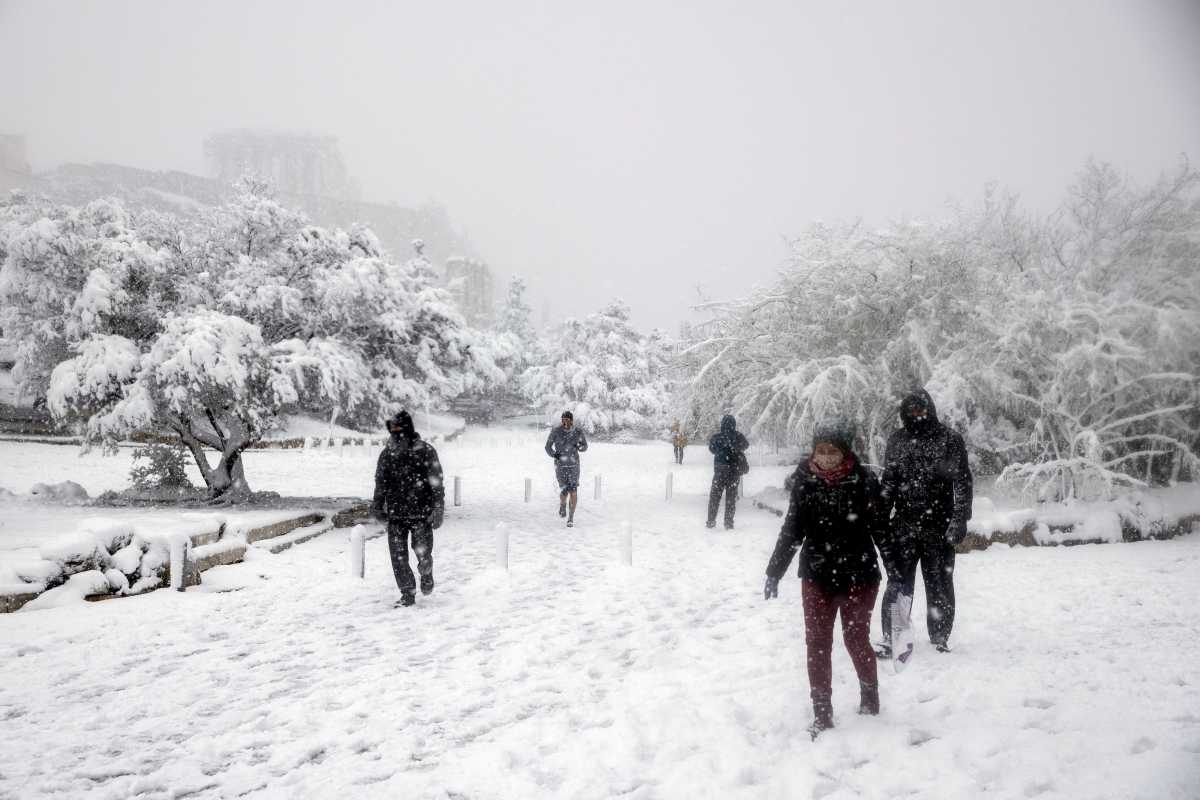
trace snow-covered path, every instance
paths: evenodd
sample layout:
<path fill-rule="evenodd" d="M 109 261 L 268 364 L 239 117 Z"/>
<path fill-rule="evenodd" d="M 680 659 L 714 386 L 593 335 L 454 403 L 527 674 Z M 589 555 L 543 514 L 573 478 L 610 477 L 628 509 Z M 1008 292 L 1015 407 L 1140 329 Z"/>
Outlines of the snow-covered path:
<path fill-rule="evenodd" d="M 896 797 L 1195 798 L 1200 792 L 1200 625 L 1193 613 L 1200 600 L 1200 539 L 1054 549 L 993 549 L 959 559 L 960 614 L 951 655 L 924 650 L 902 676 L 882 670 L 883 714 L 875 720 L 856 716 L 857 687 L 845 652 L 835 651 L 835 730 L 811 743 L 797 580 L 785 578 L 778 601 L 763 602 L 760 578 L 778 526 L 777 518 L 743 506 L 736 533 L 703 529 L 700 463 L 679 480 L 673 504 L 661 499 L 662 452 L 620 447 L 628 463 L 611 472 L 614 489 L 643 475 L 646 490 L 596 504 L 584 493 L 577 529 L 564 529 L 544 491 L 536 505 L 524 506 L 518 483 L 453 510 L 435 543 L 436 593 L 400 610 L 382 538 L 369 542 L 366 582 L 347 578 L 347 543 L 341 534 L 207 574 L 204 591 L 169 592 L 68 608 L 0 616 L 1 797 L 136 797 L 783 798 Z M 510 573 L 495 570 L 492 529 L 501 520 L 512 529 Z M 637 529 L 633 569 L 616 564 L 616 536 L 625 518 Z M 494 462 L 479 454 L 474 488 Z"/>

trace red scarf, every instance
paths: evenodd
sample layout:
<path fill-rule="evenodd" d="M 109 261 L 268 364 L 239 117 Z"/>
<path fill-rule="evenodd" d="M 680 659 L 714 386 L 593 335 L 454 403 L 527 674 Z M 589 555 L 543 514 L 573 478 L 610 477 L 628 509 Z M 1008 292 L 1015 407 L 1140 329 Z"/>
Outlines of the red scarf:
<path fill-rule="evenodd" d="M 855 465 L 855 459 L 853 454 L 847 453 L 839 465 L 829 470 L 825 470 L 819 467 L 814 458 L 810 456 L 809 464 L 809 468 L 812 473 L 823 480 L 829 486 L 833 486 L 850 474 Z"/>

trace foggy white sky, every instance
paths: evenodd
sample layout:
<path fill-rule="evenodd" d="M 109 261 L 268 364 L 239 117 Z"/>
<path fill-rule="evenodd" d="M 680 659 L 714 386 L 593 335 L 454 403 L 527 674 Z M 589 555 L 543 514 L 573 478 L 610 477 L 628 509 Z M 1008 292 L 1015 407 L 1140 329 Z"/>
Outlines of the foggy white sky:
<path fill-rule="evenodd" d="M 335 134 L 367 199 L 408 203 L 439 199 L 501 276 L 523 273 L 557 314 L 584 315 L 615 295 L 630 301 L 639 327 L 677 325 L 702 284 L 713 297 L 733 297 L 768 279 L 784 254 L 780 239 L 815 219 L 935 216 L 950 198 L 973 200 L 990 179 L 1012 187 L 1036 207 L 1050 206 L 1088 155 L 1111 161 L 1137 178 L 1151 178 L 1186 153 L 1200 159 L 1200 0 L 934 3 L 722 2 L 230 2 L 55 2 L 0 0 L 0 131 L 25 133 L 38 171 L 65 161 L 110 161 L 156 169 L 203 171 L 201 141 L 208 132 L 238 126 Z"/>

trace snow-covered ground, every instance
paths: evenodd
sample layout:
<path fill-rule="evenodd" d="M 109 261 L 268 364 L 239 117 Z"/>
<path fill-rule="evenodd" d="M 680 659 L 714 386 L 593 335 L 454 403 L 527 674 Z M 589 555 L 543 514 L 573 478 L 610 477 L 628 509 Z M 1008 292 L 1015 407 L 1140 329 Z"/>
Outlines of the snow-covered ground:
<path fill-rule="evenodd" d="M 835 729 L 811 743 L 798 580 L 785 578 L 777 601 L 762 601 L 762 575 L 780 520 L 743 504 L 735 533 L 702 527 L 709 461 L 693 447 L 683 468 L 673 466 L 669 445 L 594 446 L 585 458 L 578 527 L 567 531 L 555 513 L 550 461 L 540 450 L 543 434 L 486 429 L 440 447 L 447 475 L 462 475 L 464 506 L 450 509 L 435 546 L 436 593 L 400 610 L 382 538 L 368 542 L 366 581 L 352 580 L 344 530 L 285 552 L 209 571 L 198 589 L 0 616 L 1 797 L 125 797 L 793 798 L 909 797 L 1196 798 L 1200 784 L 1200 623 L 1200 535 L 1169 541 L 1066 548 L 996 548 L 959 557 L 959 615 L 950 655 L 923 648 L 904 675 L 882 670 L 882 716 L 858 718 L 856 682 L 845 652 L 835 650 Z M 294 495 L 367 495 L 374 457 L 347 452 L 250 453 L 246 470 L 253 487 Z M 25 492 L 64 448 L 3 444 L 0 485 Z M 123 486 L 129 464 L 89 455 L 71 462 L 69 476 L 93 492 Z M 494 529 L 502 521 L 511 532 L 511 571 L 495 568 Z M 626 519 L 635 527 L 634 567 L 617 564 L 617 537 Z M 781 482 L 785 467 L 754 466 L 749 488 Z M 675 470 L 673 501 L 663 499 L 666 471 Z M 523 503 L 524 476 L 534 477 L 534 503 Z M 603 472 L 603 500 L 592 500 L 592 478 Z"/>

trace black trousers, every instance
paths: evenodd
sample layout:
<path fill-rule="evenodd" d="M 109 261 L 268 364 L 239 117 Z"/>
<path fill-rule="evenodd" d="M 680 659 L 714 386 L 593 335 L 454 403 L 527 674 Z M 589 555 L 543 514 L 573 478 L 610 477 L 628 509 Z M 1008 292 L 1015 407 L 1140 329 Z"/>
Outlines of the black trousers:
<path fill-rule="evenodd" d="M 724 524 L 728 527 L 733 525 L 736 506 L 739 477 L 733 467 L 725 468 L 718 467 L 714 471 L 710 492 L 707 517 L 707 523 L 715 523 L 722 496 L 724 493 L 725 503 Z"/>
<path fill-rule="evenodd" d="M 943 533 L 901 528 L 897 534 L 898 542 L 884 560 L 888 579 L 881 606 L 881 618 L 884 642 L 891 643 L 891 607 L 901 593 L 912 596 L 915 590 L 916 571 L 919 563 L 924 583 L 927 602 L 927 624 L 930 640 L 934 644 L 947 642 L 952 631 L 955 615 L 955 596 L 953 582 L 955 555 L 954 546 L 946 541 Z"/>
<path fill-rule="evenodd" d="M 417 558 L 418 573 L 423 577 L 432 577 L 433 561 L 432 555 L 433 545 L 433 530 L 427 519 L 390 519 L 388 523 L 387 534 L 391 562 L 397 584 L 402 594 L 410 595 L 415 594 L 416 583 L 409 561 L 409 542 Z"/>
<path fill-rule="evenodd" d="M 675 460 L 677 464 L 682 464 L 683 461 L 684 447 L 678 445 L 674 445 L 674 452 Z"/>

